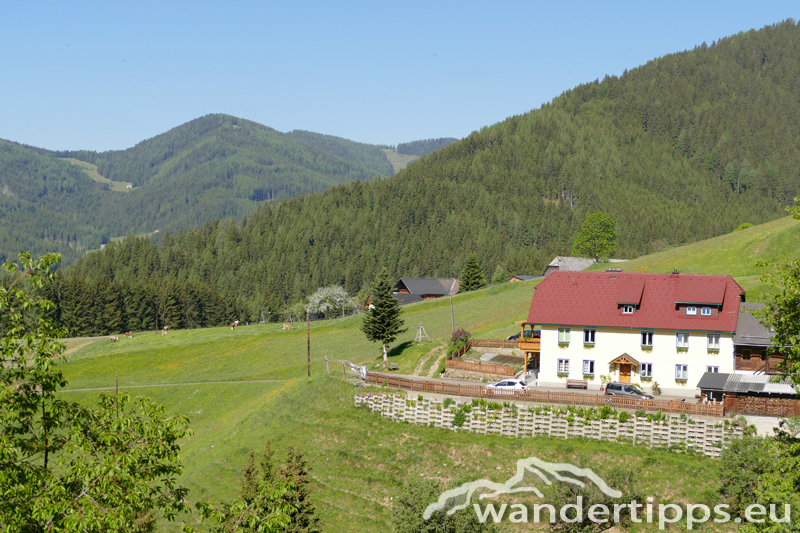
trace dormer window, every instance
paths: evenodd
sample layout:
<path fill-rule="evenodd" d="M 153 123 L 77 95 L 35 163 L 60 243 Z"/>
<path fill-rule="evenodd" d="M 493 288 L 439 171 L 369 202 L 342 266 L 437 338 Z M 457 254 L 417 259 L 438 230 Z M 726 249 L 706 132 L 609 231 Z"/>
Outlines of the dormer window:
<path fill-rule="evenodd" d="M 623 305 L 622 308 L 622 313 L 625 314 L 633 314 L 634 310 L 634 307 L 630 305 Z"/>
<path fill-rule="evenodd" d="M 697 307 L 693 306 L 687 306 L 686 309 L 686 314 L 688 315 L 695 316 L 697 313 Z"/>
<path fill-rule="evenodd" d="M 701 310 L 701 316 L 711 316 L 711 307 L 702 307 Z"/>

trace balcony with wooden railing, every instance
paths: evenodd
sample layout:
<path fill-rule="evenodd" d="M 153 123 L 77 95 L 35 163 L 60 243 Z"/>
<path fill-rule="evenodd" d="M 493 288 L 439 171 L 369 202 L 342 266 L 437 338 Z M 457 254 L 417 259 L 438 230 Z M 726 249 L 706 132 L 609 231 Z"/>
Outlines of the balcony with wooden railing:
<path fill-rule="evenodd" d="M 526 353 L 536 353 L 540 352 L 541 342 L 541 332 L 535 328 L 535 324 L 530 324 L 524 321 L 517 322 L 521 327 L 521 331 L 517 340 L 519 350 Z"/>

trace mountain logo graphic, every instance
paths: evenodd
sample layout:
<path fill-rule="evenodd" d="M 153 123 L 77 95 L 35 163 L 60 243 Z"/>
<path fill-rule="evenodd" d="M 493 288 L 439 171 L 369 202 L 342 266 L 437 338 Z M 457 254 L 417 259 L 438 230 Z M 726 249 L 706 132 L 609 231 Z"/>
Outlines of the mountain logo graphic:
<path fill-rule="evenodd" d="M 516 473 L 504 483 L 499 483 L 484 479 L 466 483 L 457 488 L 446 491 L 440 495 L 436 503 L 429 505 L 423 513 L 423 519 L 428 520 L 434 512 L 443 510 L 450 515 L 469 506 L 473 497 L 478 490 L 483 489 L 487 491 L 478 493 L 478 499 L 495 498 L 503 494 L 510 494 L 530 492 L 541 498 L 545 497 L 542 493 L 534 484 L 541 482 L 547 485 L 552 485 L 553 480 L 574 484 L 582 488 L 586 486 L 585 482 L 576 478 L 584 478 L 592 482 L 606 495 L 613 498 L 621 498 L 621 491 L 611 488 L 598 476 L 590 469 L 582 469 L 567 463 L 549 463 L 534 457 L 518 460 Z"/>

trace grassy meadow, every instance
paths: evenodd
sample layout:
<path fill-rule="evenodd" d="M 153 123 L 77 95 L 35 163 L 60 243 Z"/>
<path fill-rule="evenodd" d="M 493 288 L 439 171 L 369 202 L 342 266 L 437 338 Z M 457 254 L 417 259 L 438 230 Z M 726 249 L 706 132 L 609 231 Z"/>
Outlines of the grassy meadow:
<path fill-rule="evenodd" d="M 123 182 L 113 181 L 99 174 L 96 165 L 73 158 L 64 158 L 72 165 L 77 166 L 95 182 L 109 184 L 111 190 L 118 192 L 127 192 L 127 188 L 128 182 Z"/>
<path fill-rule="evenodd" d="M 777 220 L 703 241 L 675 248 L 665 250 L 612 266 L 621 268 L 627 272 L 642 272 L 663 273 L 678 269 L 680 273 L 695 274 L 730 274 L 747 292 L 747 300 L 755 302 L 762 301 L 769 293 L 770 287 L 758 280 L 769 268 L 756 265 L 760 261 L 781 261 L 797 257 L 800 253 L 800 222 L 788 216 Z M 602 270 L 610 266 L 604 263 L 593 266 L 590 270 Z"/>
<path fill-rule="evenodd" d="M 388 149 L 382 149 L 389 161 L 392 165 L 395 173 L 398 172 L 406 167 L 411 163 L 419 158 L 419 156 L 403 154 L 398 154 L 396 150 Z"/>
<path fill-rule="evenodd" d="M 166 406 L 169 413 L 188 415 L 194 433 L 182 442 L 183 482 L 191 489 L 191 500 L 210 499 L 218 501 L 233 497 L 249 449 L 261 450 L 267 438 L 273 439 L 281 460 L 288 445 L 298 445 L 305 452 L 311 465 L 315 502 L 328 532 L 373 532 L 390 530 L 391 502 L 408 478 L 425 477 L 462 482 L 482 478 L 504 481 L 514 473 L 517 459 L 533 456 L 549 461 L 589 466 L 599 474 L 621 466 L 635 469 L 648 493 L 680 502 L 716 502 L 718 462 L 703 457 L 595 441 L 511 438 L 457 433 L 389 421 L 353 405 L 354 386 L 341 380 L 341 365 L 331 363 L 331 378 L 326 375 L 324 357 L 373 364 L 380 362 L 380 346 L 367 342 L 358 328 L 360 316 L 311 323 L 312 377 L 306 377 L 306 324 L 295 324 L 286 332 L 276 324 L 197 330 L 172 331 L 165 337 L 153 332 L 135 334 L 133 339 L 76 341 L 62 368 L 69 382 L 64 397 L 84 403 L 95 402 L 100 387 L 112 394 L 116 374 L 123 392 L 150 397 Z M 480 337 L 501 338 L 517 331 L 513 321 L 525 318 L 535 283 L 506 284 L 453 297 L 456 327 L 464 327 Z M 407 331 L 393 346 L 391 358 L 403 372 L 431 373 L 443 353 L 451 331 L 449 299 L 441 299 L 404 307 Z M 419 347 L 413 343 L 418 323 L 423 323 L 431 340 Z M 160 524 L 161 531 L 179 531 L 179 524 Z M 509 524 L 502 531 L 515 531 L 517 526 Z"/>

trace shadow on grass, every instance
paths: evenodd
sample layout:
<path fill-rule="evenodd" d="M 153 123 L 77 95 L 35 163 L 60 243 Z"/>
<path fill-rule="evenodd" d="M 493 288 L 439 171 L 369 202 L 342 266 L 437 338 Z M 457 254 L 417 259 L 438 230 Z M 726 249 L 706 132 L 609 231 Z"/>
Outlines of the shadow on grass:
<path fill-rule="evenodd" d="M 403 354 L 403 352 L 414 344 L 413 340 L 409 340 L 398 345 L 388 351 L 388 357 L 395 357 Z"/>

